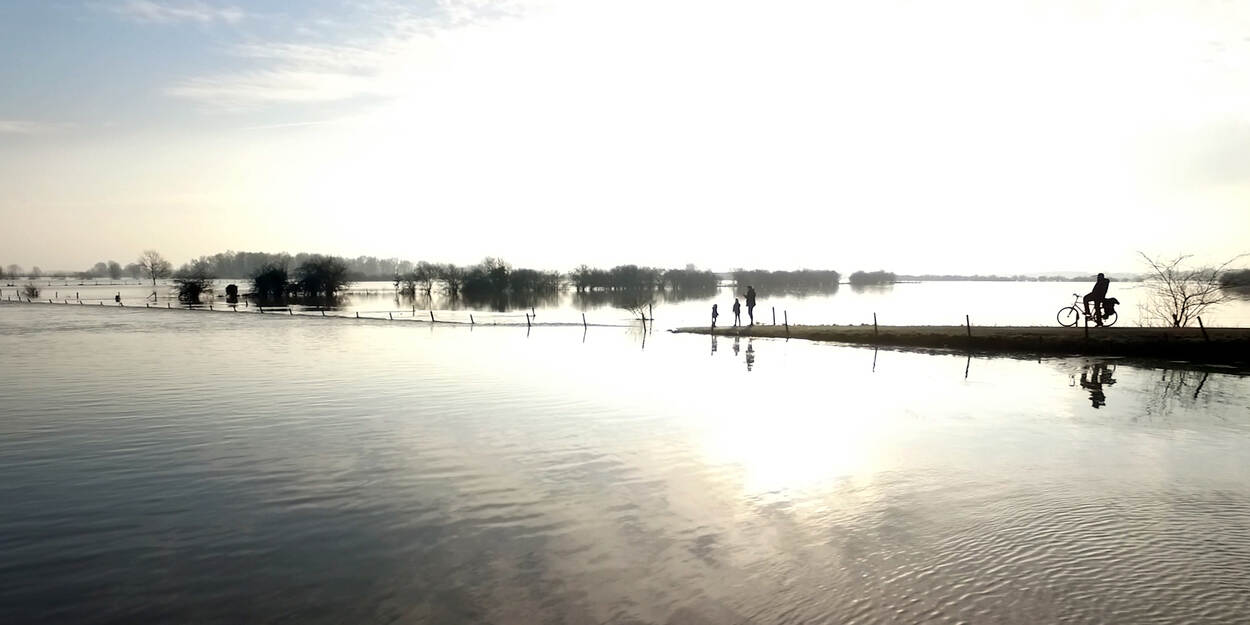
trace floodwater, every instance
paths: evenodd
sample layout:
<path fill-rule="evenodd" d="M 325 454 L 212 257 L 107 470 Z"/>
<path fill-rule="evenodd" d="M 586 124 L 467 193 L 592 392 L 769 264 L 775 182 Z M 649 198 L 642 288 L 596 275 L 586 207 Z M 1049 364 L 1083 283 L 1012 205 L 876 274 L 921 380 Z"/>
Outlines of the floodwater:
<path fill-rule="evenodd" d="M 1250 598 L 1250 378 L 1234 372 L 1085 359 L 1015 360 L 865 349 L 800 341 L 729 339 L 605 327 L 435 326 L 384 321 L 96 307 L 0 304 L 0 622 L 5 623 L 893 623 L 1245 623 Z"/>
<path fill-rule="evenodd" d="M 768 324 L 872 324 L 874 313 L 881 325 L 963 325 L 966 318 L 976 325 L 1057 326 L 1056 312 L 1073 303 L 1075 293 L 1085 294 L 1093 285 L 1076 282 L 915 282 L 876 287 L 858 288 L 845 285 L 831 292 L 787 293 L 761 293 L 755 321 Z M 328 310 L 328 314 L 382 318 L 428 320 L 432 310 L 439 322 L 475 323 L 526 324 L 525 314 L 533 312 L 540 323 L 581 324 L 584 316 L 589 324 L 627 324 L 639 317 L 624 307 L 644 301 L 652 304 L 646 315 L 656 317 L 664 328 L 709 324 L 712 303 L 719 304 L 721 325 L 732 324 L 733 287 L 723 287 L 707 293 L 658 293 L 640 297 L 631 293 L 578 293 L 568 290 L 543 296 L 488 299 L 477 301 L 446 297 L 436 289 L 432 296 L 405 297 L 397 295 L 392 282 L 363 282 L 353 284 L 348 294 Z M 168 282 L 157 286 L 131 281 L 116 284 L 43 280 L 39 300 L 72 304 L 115 306 L 114 296 L 120 296 L 123 305 L 143 307 L 155 289 L 157 296 L 154 307 L 179 306 Z M 1203 314 L 1205 326 L 1250 327 L 1250 292 L 1235 289 L 1229 301 Z M 1122 326 L 1144 325 L 1138 307 L 1146 296 L 1141 283 L 1113 282 L 1109 295 L 1120 300 L 1118 324 Z M 215 308 L 225 307 L 224 293 L 228 280 L 217 281 Z M 18 287 L 0 287 L 0 300 L 18 298 Z M 321 315 L 320 308 L 293 305 L 292 312 Z M 235 281 L 244 293 L 250 288 L 246 282 Z M 743 301 L 742 322 L 750 321 Z M 242 303 L 240 311 L 253 310 Z"/>

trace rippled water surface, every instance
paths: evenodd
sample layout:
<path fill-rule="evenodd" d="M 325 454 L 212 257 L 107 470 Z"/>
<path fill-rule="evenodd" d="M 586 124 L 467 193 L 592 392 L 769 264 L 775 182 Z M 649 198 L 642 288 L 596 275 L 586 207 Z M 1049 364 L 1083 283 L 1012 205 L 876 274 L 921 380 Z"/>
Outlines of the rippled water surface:
<path fill-rule="evenodd" d="M 1250 605 L 1250 379 L 1235 373 L 1080 359 L 1020 360 L 884 351 L 796 341 L 715 339 L 620 328 L 426 326 L 370 320 L 4 304 L 0 317 L 0 623 L 1115 623 L 1245 623 Z"/>

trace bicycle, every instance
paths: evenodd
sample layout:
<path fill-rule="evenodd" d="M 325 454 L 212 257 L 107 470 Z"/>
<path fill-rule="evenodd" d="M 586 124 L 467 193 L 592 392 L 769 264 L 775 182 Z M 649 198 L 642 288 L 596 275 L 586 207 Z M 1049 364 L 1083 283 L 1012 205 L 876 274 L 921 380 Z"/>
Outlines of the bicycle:
<path fill-rule="evenodd" d="M 1081 294 L 1074 294 L 1074 301 L 1072 305 L 1060 309 L 1057 314 L 1057 320 L 1060 325 L 1064 327 L 1073 327 L 1077 325 L 1080 320 L 1081 316 L 1085 314 L 1084 307 Z M 1103 308 L 1102 323 L 1105 328 L 1114 325 L 1118 318 L 1118 314 L 1113 307 L 1102 304 Z M 1098 318 L 1093 315 L 1088 315 L 1088 320 L 1095 320 Z M 1095 302 L 1095 306 L 1101 305 Z"/>

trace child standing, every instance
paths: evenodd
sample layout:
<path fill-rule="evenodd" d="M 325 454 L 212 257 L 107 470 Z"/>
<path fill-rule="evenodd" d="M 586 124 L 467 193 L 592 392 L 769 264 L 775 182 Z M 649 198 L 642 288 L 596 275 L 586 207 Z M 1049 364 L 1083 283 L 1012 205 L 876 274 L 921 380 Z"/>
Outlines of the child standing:
<path fill-rule="evenodd" d="M 735 298 L 734 303 L 732 309 L 734 316 L 734 326 L 740 325 L 740 315 L 741 307 L 738 298 Z"/>

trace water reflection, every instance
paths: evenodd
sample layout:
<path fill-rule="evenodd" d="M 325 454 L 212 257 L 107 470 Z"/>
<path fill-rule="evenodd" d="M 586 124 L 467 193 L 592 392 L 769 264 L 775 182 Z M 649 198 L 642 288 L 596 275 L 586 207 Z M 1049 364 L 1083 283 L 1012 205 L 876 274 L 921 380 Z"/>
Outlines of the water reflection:
<path fill-rule="evenodd" d="M 747 346 L 745 359 L 747 371 L 751 371 L 755 362 L 755 352 L 752 339 L 749 338 Z"/>
<path fill-rule="evenodd" d="M 1116 381 L 1113 376 L 1115 371 L 1115 366 L 1100 362 L 1086 365 L 1080 374 L 1079 384 L 1082 389 L 1088 390 L 1092 407 L 1096 409 L 1106 405 L 1106 398 L 1104 386 L 1114 385 Z"/>

